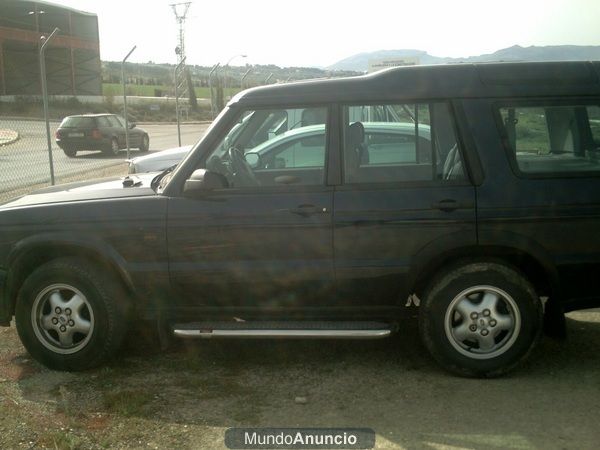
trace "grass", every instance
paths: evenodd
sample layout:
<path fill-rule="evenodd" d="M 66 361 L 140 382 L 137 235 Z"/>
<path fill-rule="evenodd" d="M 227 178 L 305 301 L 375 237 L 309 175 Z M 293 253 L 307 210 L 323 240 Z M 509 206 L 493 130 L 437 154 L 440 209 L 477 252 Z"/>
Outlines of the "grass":
<path fill-rule="evenodd" d="M 112 101 L 108 96 L 103 103 L 82 103 L 74 97 L 66 100 L 58 99 L 51 99 L 49 103 L 49 115 L 52 120 L 60 120 L 69 115 L 89 113 L 113 113 L 122 114 L 122 106 Z M 128 115 L 132 121 L 163 122 L 176 122 L 175 104 L 161 104 L 159 110 L 154 110 L 147 104 L 128 104 Z M 0 115 L 5 116 L 13 116 L 39 118 L 43 117 L 43 111 L 41 103 L 34 99 L 23 98 L 16 102 L 8 103 L 0 103 Z M 197 111 L 190 110 L 183 120 L 210 120 L 211 116 L 209 105 L 200 104 Z"/>
<path fill-rule="evenodd" d="M 538 154 L 548 154 L 550 151 L 550 141 L 547 121 L 546 116 L 546 111 L 542 108 L 523 107 L 516 109 L 516 131 L 517 151 L 522 152 L 528 152 Z M 600 143 L 600 109 L 596 106 L 588 106 L 587 110 L 592 137 L 596 143 Z M 507 108 L 501 109 L 503 121 L 507 119 Z"/>
<path fill-rule="evenodd" d="M 124 390 L 113 390 L 103 393 L 104 399 L 104 406 L 109 413 L 111 413 L 126 417 L 139 416 L 145 416 L 146 407 L 152 402 L 153 396 L 149 390 L 142 390 L 126 389 Z"/>
<path fill-rule="evenodd" d="M 72 433 L 67 431 L 56 431 L 48 434 L 38 441 L 38 443 L 48 447 L 53 448 L 57 450 L 73 450 L 83 448 L 85 447 L 84 443 L 79 437 Z"/>
<path fill-rule="evenodd" d="M 515 119 L 517 122 L 515 127 L 517 152 L 526 152 L 538 154 L 548 154 L 550 147 L 548 131 L 546 123 L 545 112 L 543 108 L 517 108 Z M 505 123 L 508 119 L 508 108 L 502 108 L 501 111 L 502 118 Z"/>

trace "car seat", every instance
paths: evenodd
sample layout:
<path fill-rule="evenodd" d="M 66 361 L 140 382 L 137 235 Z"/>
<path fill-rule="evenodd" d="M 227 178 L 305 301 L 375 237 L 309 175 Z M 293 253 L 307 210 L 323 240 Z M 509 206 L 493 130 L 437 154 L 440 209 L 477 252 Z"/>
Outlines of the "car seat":
<path fill-rule="evenodd" d="M 368 150 L 364 142 L 365 138 L 365 132 L 363 124 L 360 122 L 353 122 L 347 129 L 345 142 L 346 142 L 344 154 L 345 160 L 346 180 L 350 181 L 354 181 L 358 173 L 359 167 L 362 164 L 367 164 L 369 161 L 369 157 Z"/>

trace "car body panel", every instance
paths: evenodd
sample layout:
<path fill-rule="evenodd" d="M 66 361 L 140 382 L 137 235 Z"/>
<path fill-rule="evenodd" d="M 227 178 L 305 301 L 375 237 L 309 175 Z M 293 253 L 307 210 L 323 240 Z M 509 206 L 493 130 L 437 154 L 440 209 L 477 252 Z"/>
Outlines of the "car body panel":
<path fill-rule="evenodd" d="M 305 306 L 329 306 L 322 303 L 323 298 L 331 297 L 334 281 L 331 224 L 333 191 L 329 187 L 311 190 L 286 190 L 282 192 L 217 192 L 198 198 L 170 198 L 167 228 L 171 277 L 175 292 L 174 303 L 201 308 L 215 306 L 233 307 L 278 308 Z M 306 204 L 318 205 L 323 213 L 306 216 L 294 213 L 293 209 Z"/>
<path fill-rule="evenodd" d="M 408 297 L 413 291 L 411 272 L 419 253 L 428 246 L 450 235 L 457 246 L 475 246 L 477 242 L 475 202 L 475 189 L 469 186 L 432 185 L 426 187 L 407 187 L 402 188 L 366 186 L 359 188 L 344 187 L 337 189 L 335 194 L 334 241 L 336 280 L 338 284 L 338 301 L 342 304 L 361 305 L 367 297 L 373 306 L 400 306 L 405 304 Z M 443 211 L 432 206 L 444 199 L 454 199 L 462 206 L 454 211 Z M 448 251 L 452 248 L 440 247 L 438 251 Z"/>
<path fill-rule="evenodd" d="M 483 246 L 513 246 L 520 249 L 526 254 L 536 254 L 541 264 L 552 269 L 547 277 L 555 286 L 555 294 L 568 309 L 575 306 L 568 305 L 584 299 L 597 299 L 595 305 L 600 306 L 600 278 L 592 275 L 600 271 L 600 235 L 597 228 L 600 223 L 600 178 L 596 175 L 579 177 L 557 176 L 542 178 L 526 178 L 518 176 L 507 162 L 507 152 L 498 133 L 498 127 L 489 112 L 496 100 L 482 99 L 463 102 L 466 114 L 479 116 L 477 129 L 473 130 L 472 136 L 479 148 L 486 149 L 479 154 L 485 167 L 494 167 L 493 176 L 486 177 L 484 183 L 477 188 L 479 244 Z M 552 272 L 558 278 L 552 281 Z"/>
<path fill-rule="evenodd" d="M 135 289 L 144 301 L 150 303 L 158 286 L 168 283 L 168 264 L 166 252 L 165 222 L 167 199 L 158 195 L 148 186 L 155 174 L 146 174 L 145 178 L 134 178 L 139 185 L 130 187 L 123 187 L 123 178 L 75 183 L 47 188 L 0 206 L 0 226 L 3 238 L 0 244 L 0 267 L 8 269 L 8 280 L 24 256 L 32 253 L 53 252 L 62 249 L 58 254 L 73 249 L 84 250 L 95 258 L 107 261 L 119 270 Z M 4 302 L 10 304 L 9 296 L 14 296 L 14 291 L 5 290 Z M 11 309 L 5 306 L 0 312 L 0 316 Z"/>

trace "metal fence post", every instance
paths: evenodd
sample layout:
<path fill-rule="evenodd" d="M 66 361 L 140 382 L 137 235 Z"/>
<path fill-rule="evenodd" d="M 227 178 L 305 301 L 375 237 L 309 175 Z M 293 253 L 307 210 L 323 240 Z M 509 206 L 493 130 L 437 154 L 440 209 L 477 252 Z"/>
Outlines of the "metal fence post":
<path fill-rule="evenodd" d="M 218 67 L 219 67 L 220 63 L 218 62 L 219 63 L 215 64 L 209 73 L 209 86 L 211 101 L 211 118 L 214 119 L 215 117 L 214 99 L 212 82 L 212 78 L 213 74 Z"/>
<path fill-rule="evenodd" d="M 134 46 L 125 57 L 122 61 L 122 77 L 123 97 L 123 101 L 125 124 L 126 145 L 127 149 L 127 159 L 131 158 L 130 157 L 130 153 L 129 130 L 129 126 L 127 112 L 127 98 L 126 94 L 125 71 L 125 63 L 128 58 L 137 47 L 135 44 Z"/>
<path fill-rule="evenodd" d="M 58 32 L 60 31 L 59 28 L 55 28 L 51 34 L 45 39 L 40 48 L 39 61 L 40 59 L 41 82 L 44 111 L 47 139 L 51 185 L 55 184 L 54 170 L 53 161 L 51 139 L 48 108 L 48 98 L 46 74 L 45 59 L 45 48 Z"/>
<path fill-rule="evenodd" d="M 181 67 L 185 65 L 186 58 L 183 58 L 181 62 L 176 66 L 174 71 L 175 91 L 175 97 L 177 121 L 178 143 L 179 147 L 181 147 L 181 142 L 180 121 L 179 100 L 178 89 L 179 81 L 178 72 L 180 71 Z"/>
<path fill-rule="evenodd" d="M 249 74 L 252 69 L 253 68 L 249 68 L 243 75 L 241 78 L 240 83 L 240 89 L 243 90 L 243 83 L 245 79 Z"/>

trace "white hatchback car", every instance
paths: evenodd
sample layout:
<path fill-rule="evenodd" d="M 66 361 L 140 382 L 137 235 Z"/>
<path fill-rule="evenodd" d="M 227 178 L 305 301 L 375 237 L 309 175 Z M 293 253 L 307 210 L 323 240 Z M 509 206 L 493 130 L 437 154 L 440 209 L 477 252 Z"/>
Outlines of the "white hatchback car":
<path fill-rule="evenodd" d="M 179 163 L 187 154 L 193 146 L 191 145 L 168 149 L 158 152 L 154 152 L 146 155 L 133 158 L 127 161 L 129 165 L 129 174 L 137 173 L 161 171 Z"/>
<path fill-rule="evenodd" d="M 254 154 L 259 158 L 252 162 L 252 166 L 265 166 L 262 168 L 289 167 L 303 167 L 310 166 L 312 162 L 322 159 L 324 146 L 319 140 L 325 140 L 325 126 L 321 124 L 307 126 L 286 131 L 273 139 L 262 143 L 253 148 L 244 150 L 245 155 Z M 360 163 L 380 164 L 396 161 L 422 160 L 415 153 L 414 141 L 415 125 L 410 123 L 364 122 L 364 149 Z M 193 146 L 183 146 L 149 154 L 129 160 L 129 173 L 155 172 L 162 171 L 181 162 Z M 431 152 L 430 135 L 429 126 L 422 124 L 419 128 L 419 138 L 421 142 L 421 153 Z"/>

